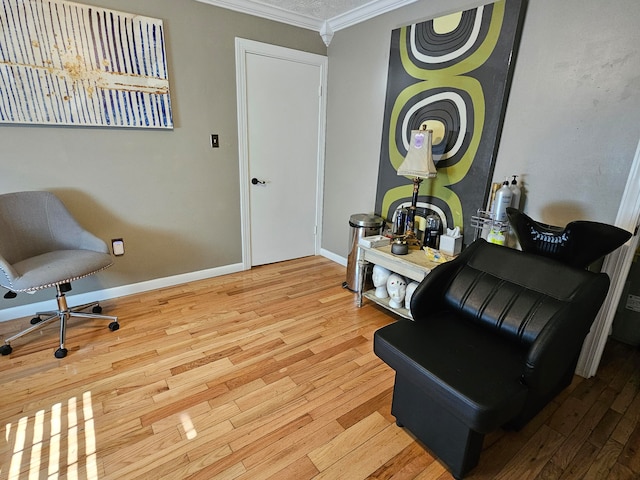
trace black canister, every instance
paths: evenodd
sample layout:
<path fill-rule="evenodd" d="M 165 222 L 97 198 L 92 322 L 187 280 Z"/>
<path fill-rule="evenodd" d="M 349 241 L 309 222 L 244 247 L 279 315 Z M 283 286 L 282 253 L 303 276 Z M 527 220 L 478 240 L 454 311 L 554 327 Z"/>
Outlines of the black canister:
<path fill-rule="evenodd" d="M 426 225 L 424 233 L 424 240 L 423 244 L 431 248 L 437 249 L 439 245 L 439 237 L 441 233 L 441 221 L 439 216 L 435 214 L 431 214 L 426 217 Z"/>

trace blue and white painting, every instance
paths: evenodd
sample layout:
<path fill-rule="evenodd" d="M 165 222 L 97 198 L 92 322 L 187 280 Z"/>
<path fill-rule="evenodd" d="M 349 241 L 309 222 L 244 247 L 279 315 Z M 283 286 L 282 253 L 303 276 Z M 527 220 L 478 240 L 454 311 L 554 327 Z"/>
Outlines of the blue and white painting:
<path fill-rule="evenodd" d="M 161 20 L 59 0 L 0 0 L 0 123 L 157 128 L 173 128 L 163 25 Z"/>

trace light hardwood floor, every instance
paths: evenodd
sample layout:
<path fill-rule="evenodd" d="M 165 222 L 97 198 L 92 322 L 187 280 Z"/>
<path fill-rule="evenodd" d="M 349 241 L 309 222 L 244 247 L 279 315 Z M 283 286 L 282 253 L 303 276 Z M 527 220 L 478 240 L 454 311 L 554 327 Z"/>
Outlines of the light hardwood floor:
<path fill-rule="evenodd" d="M 121 329 L 110 333 L 105 323 L 73 320 L 68 331 L 69 356 L 59 361 L 53 356 L 57 340 L 56 325 L 14 343 L 12 356 L 0 358 L 0 428 L 0 479 L 14 478 L 185 479 L 451 479 L 449 473 L 405 431 L 396 426 L 390 412 L 393 372 L 371 352 L 374 330 L 397 319 L 371 304 L 356 309 L 354 294 L 341 288 L 345 268 L 319 256 L 259 267 L 239 273 L 105 302 L 105 312 L 120 316 Z M 480 463 L 468 479 L 640 479 L 640 352 L 622 344 L 609 342 L 598 376 L 588 380 L 577 377 L 571 387 L 520 432 L 497 432 L 486 437 Z M 10 334 L 28 323 L 29 318 L 0 324 L 0 335 Z"/>

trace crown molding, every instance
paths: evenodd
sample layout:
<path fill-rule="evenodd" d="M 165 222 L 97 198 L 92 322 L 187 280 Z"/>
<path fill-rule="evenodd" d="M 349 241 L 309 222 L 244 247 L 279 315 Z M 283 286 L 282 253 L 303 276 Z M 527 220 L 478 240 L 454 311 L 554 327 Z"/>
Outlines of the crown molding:
<path fill-rule="evenodd" d="M 319 32 L 326 46 L 328 47 L 334 35 L 334 31 L 333 31 L 331 26 L 328 21 L 325 21 L 322 26 Z"/>
<path fill-rule="evenodd" d="M 391 11 L 414 3 L 419 0 L 375 0 L 367 4 L 327 20 L 334 32 L 354 25 Z"/>
<path fill-rule="evenodd" d="M 196 1 L 255 16 L 288 24 L 295 26 L 312 30 L 319 32 L 325 22 L 322 20 L 288 11 L 277 7 L 268 5 L 252 0 L 196 0 Z"/>
<path fill-rule="evenodd" d="M 292 12 L 254 0 L 196 0 L 196 1 L 280 22 L 316 31 L 321 34 L 327 46 L 331 40 L 333 33 L 341 29 L 346 28 L 365 21 L 377 16 L 413 3 L 419 0 L 374 0 L 369 3 L 345 13 L 329 19 L 320 19 Z"/>

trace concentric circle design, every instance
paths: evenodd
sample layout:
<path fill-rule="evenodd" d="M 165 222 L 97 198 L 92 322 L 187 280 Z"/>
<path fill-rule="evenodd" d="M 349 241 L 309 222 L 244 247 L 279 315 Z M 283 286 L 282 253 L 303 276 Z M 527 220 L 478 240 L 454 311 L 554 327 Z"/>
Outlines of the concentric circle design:
<path fill-rule="evenodd" d="M 411 130 L 419 129 L 423 124 L 434 131 L 433 142 L 433 156 L 435 163 L 450 159 L 459 158 L 464 150 L 466 135 L 472 125 L 472 119 L 470 101 L 465 99 L 462 93 L 451 90 L 432 93 L 425 97 L 408 103 L 407 108 L 403 109 L 398 124 L 400 131 L 396 138 L 402 139 L 402 151 L 407 152 L 409 147 Z M 446 162 L 447 165 L 455 162 Z"/>
<path fill-rule="evenodd" d="M 474 232 L 470 216 L 484 205 L 488 180 L 491 176 L 504 108 L 505 88 L 512 63 L 513 45 L 521 27 L 523 0 L 498 0 L 493 3 L 394 30 L 392 34 L 381 156 L 375 210 L 390 218 L 397 206 L 412 201 L 413 183 L 397 173 L 409 149 L 411 132 L 424 126 L 433 131 L 433 155 L 438 175 L 422 182 L 418 194 L 418 203 L 428 212 L 437 213 L 446 225 L 462 226 L 466 237 Z"/>
<path fill-rule="evenodd" d="M 482 28 L 484 12 L 492 7 L 481 6 L 476 9 L 466 11 L 457 16 L 452 15 L 436 20 L 415 24 L 408 29 L 410 52 L 414 62 L 424 68 L 440 68 L 444 62 L 458 61 L 465 56 L 471 54 L 482 42 L 484 37 Z"/>

